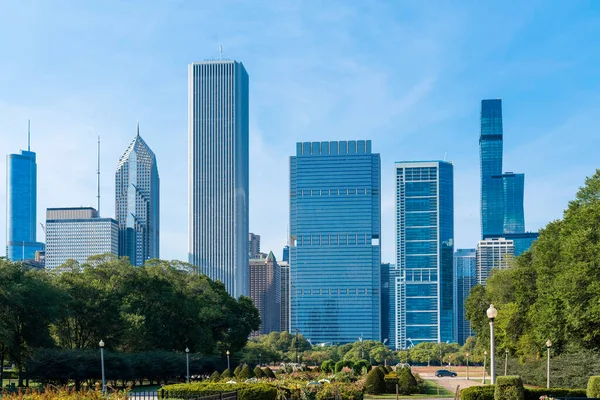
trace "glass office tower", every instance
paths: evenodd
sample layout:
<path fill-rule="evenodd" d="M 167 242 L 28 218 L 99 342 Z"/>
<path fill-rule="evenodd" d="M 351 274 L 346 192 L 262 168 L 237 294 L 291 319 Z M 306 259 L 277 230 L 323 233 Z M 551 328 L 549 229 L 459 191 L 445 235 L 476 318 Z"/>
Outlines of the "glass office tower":
<path fill-rule="evenodd" d="M 398 297 L 396 341 L 398 348 L 405 348 L 423 341 L 437 342 L 454 341 L 453 316 L 454 303 L 453 251 L 453 166 L 450 162 L 436 161 L 418 161 L 414 162 L 396 162 L 396 262 L 401 277 L 398 281 L 396 292 Z"/>
<path fill-rule="evenodd" d="M 476 268 L 477 262 L 476 249 L 458 249 L 454 255 L 454 268 L 456 282 L 455 287 L 455 305 L 456 327 L 455 334 L 456 340 L 460 345 L 464 344 L 468 337 L 475 335 L 471 328 L 470 323 L 466 318 L 465 302 L 470 292 L 471 288 L 477 284 Z"/>
<path fill-rule="evenodd" d="M 504 233 L 525 233 L 524 212 L 524 174 L 515 174 L 511 172 L 502 174 L 504 198 Z"/>
<path fill-rule="evenodd" d="M 371 141 L 359 140 L 354 141 L 298 143 L 295 156 L 290 159 L 290 280 L 291 285 L 290 322 L 292 333 L 296 329 L 314 343 L 343 343 L 356 342 L 361 337 L 366 340 L 380 340 L 380 269 L 381 265 L 380 244 L 381 201 L 380 188 L 380 155 L 371 153 Z"/>
<path fill-rule="evenodd" d="M 229 60 L 218 60 L 190 64 L 188 70 L 189 196 L 188 220 L 189 261 L 212 279 L 221 281 L 232 296 L 248 295 L 248 230 L 249 107 L 249 84 L 248 75 L 242 63 Z"/>
<path fill-rule="evenodd" d="M 36 233 L 37 223 L 36 219 L 37 195 L 37 174 L 36 153 L 31 151 L 28 145 L 28 151 L 22 150 L 20 154 L 7 154 L 6 187 L 7 202 L 6 207 L 6 242 L 6 256 L 11 261 L 34 260 L 36 251 L 44 251 L 44 244 L 36 242 Z"/>
<path fill-rule="evenodd" d="M 159 177 L 155 155 L 139 134 L 139 125 L 138 123 L 135 137 L 119 160 L 115 176 L 115 213 L 119 226 L 119 256 L 127 256 L 133 266 L 142 266 L 148 259 L 159 258 Z"/>
<path fill-rule="evenodd" d="M 500 99 L 494 100 L 482 100 L 481 107 L 481 132 L 479 141 L 480 151 L 481 195 L 481 222 L 482 238 L 504 232 L 504 195 L 502 173 L 503 133 L 502 116 L 502 104 Z"/>

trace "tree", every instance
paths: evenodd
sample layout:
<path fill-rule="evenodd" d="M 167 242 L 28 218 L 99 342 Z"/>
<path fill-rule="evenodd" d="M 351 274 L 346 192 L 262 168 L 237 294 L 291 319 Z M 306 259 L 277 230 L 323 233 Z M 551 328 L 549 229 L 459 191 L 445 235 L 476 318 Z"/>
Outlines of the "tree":
<path fill-rule="evenodd" d="M 365 385 L 365 389 L 366 393 L 376 395 L 385 393 L 386 389 L 385 378 L 384 380 L 384 375 L 379 368 L 374 368 L 368 373 Z"/>

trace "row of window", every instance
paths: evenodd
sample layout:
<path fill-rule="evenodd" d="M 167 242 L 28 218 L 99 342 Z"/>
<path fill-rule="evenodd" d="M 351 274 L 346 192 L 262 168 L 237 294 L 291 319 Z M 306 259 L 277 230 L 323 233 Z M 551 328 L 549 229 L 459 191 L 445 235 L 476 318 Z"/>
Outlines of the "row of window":
<path fill-rule="evenodd" d="M 369 294 L 368 288 L 347 288 L 343 289 L 339 288 L 324 288 L 314 289 L 297 289 L 297 295 L 301 296 L 308 295 L 324 295 L 322 294 L 329 295 L 348 295 L 353 294 L 357 295 L 362 294 L 366 295 Z"/>
<path fill-rule="evenodd" d="M 291 192 L 291 196 L 295 196 L 297 194 L 300 196 L 311 196 L 334 195 L 365 195 L 370 194 L 371 190 L 364 188 L 351 188 L 341 189 L 337 188 L 335 189 L 300 189 L 296 191 L 292 190 Z M 374 195 L 378 193 L 378 190 L 373 190 Z"/>
<path fill-rule="evenodd" d="M 294 244 L 296 246 L 330 246 L 353 245 L 372 245 L 374 246 L 379 245 L 379 238 L 371 238 L 371 234 L 353 234 L 349 233 L 347 234 L 312 235 L 301 235 L 296 238 Z"/>

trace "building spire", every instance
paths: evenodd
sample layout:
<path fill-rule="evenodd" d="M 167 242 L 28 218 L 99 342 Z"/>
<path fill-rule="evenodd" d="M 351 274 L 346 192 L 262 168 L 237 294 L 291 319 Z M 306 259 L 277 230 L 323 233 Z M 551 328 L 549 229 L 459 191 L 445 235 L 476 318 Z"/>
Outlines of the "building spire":
<path fill-rule="evenodd" d="M 100 215 L 100 135 L 98 135 L 97 150 L 97 208 L 98 218 Z"/>
<path fill-rule="evenodd" d="M 141 136 L 139 134 L 139 118 L 137 121 L 136 134 L 137 137 Z"/>
<path fill-rule="evenodd" d="M 28 151 L 30 151 L 30 121 L 28 118 Z"/>

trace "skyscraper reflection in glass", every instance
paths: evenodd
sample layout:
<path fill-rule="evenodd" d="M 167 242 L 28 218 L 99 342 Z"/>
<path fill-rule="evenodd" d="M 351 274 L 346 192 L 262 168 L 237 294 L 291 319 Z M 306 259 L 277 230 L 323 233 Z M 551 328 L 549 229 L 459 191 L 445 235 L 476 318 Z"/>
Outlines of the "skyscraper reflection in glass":
<path fill-rule="evenodd" d="M 296 329 L 314 343 L 344 343 L 355 342 L 361 337 L 367 340 L 380 340 L 380 223 L 381 215 L 380 180 L 380 155 L 371 153 L 371 140 L 298 143 L 295 156 L 290 159 L 290 280 L 291 285 L 290 322 L 292 332 Z"/>

